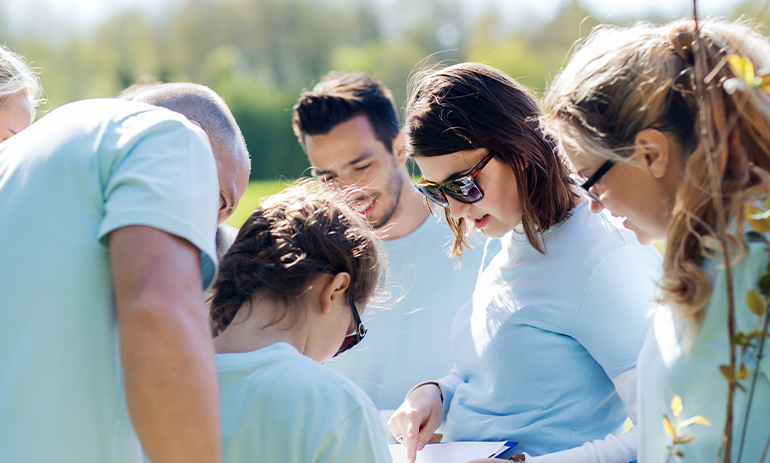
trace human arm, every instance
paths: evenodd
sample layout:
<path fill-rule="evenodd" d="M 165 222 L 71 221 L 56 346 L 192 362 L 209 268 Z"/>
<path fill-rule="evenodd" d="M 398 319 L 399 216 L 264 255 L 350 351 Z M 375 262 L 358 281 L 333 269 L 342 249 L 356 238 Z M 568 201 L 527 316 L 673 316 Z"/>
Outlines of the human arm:
<path fill-rule="evenodd" d="M 221 445 L 218 397 L 213 346 L 203 296 L 198 249 L 187 241 L 154 228 L 142 226 L 126 226 L 109 233 L 109 245 L 117 308 L 121 355 L 128 408 L 134 427 L 148 457 L 155 463 L 182 462 L 221 462 Z"/>

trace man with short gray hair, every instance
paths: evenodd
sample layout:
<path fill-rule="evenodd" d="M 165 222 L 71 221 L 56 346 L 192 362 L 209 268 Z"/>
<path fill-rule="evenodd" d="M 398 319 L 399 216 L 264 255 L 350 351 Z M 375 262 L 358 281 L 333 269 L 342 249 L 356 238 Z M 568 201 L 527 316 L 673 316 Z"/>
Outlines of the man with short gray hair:
<path fill-rule="evenodd" d="M 168 84 L 152 103 L 175 111 L 140 103 L 106 99 L 77 102 L 58 108 L 0 147 L 0 242 L 13 244 L 0 247 L 0 417 L 0 461 L 95 463 L 139 463 L 144 450 L 152 462 L 220 462 L 222 457 L 214 353 L 203 293 L 215 277 L 217 265 L 214 237 L 217 224 L 233 211 L 248 180 L 248 158 L 235 121 L 221 98 L 207 88 L 188 84 Z"/>

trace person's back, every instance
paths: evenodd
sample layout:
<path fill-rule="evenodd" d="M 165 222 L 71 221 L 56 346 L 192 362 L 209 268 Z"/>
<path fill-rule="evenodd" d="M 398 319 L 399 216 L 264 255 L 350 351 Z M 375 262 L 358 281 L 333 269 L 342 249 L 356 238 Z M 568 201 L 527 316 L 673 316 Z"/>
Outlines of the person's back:
<path fill-rule="evenodd" d="M 250 461 L 257 458 L 261 461 L 294 463 L 324 461 L 333 462 L 387 462 L 388 449 L 385 445 L 384 432 L 373 403 L 359 387 L 310 358 L 299 353 L 296 348 L 284 341 L 252 352 L 219 354 L 217 358 L 222 413 L 224 462 Z"/>
<path fill-rule="evenodd" d="M 313 166 L 313 175 L 325 181 L 351 190 L 351 201 L 367 219 L 383 242 L 387 263 L 389 299 L 370 315 L 371 334 L 362 346 L 344 357 L 328 362 L 330 368 L 355 382 L 370 396 L 380 410 L 394 410 L 414 384 L 443 375 L 452 365 L 449 343 L 449 332 L 454 313 L 472 295 L 483 253 L 482 240 L 473 239 L 476 248 L 466 251 L 459 269 L 456 260 L 446 255 L 454 234 L 443 221 L 431 215 L 414 187 L 407 169 L 403 140 L 392 95 L 380 82 L 362 73 L 344 74 L 330 73 L 311 91 L 303 92 L 294 108 L 294 129 Z"/>
<path fill-rule="evenodd" d="M 228 253 L 223 257 L 221 271 L 210 296 L 211 317 L 217 355 L 225 462 L 247 461 L 286 462 L 366 462 L 377 463 L 391 461 L 383 428 L 374 405 L 361 389 L 321 364 L 356 345 L 367 333 L 359 315 L 372 297 L 380 279 L 380 253 L 375 236 L 362 217 L 347 206 L 343 198 L 323 185 L 311 180 L 294 185 L 267 199 L 246 221 Z"/>
<path fill-rule="evenodd" d="M 0 461 L 51 462 L 136 462 L 141 458 L 140 447 L 129 417 L 118 352 L 117 321 L 108 238 L 118 228 L 138 224 L 154 227 L 187 240 L 200 250 L 201 263 L 208 263 L 209 272 L 203 276 L 203 287 L 214 277 L 216 255 L 214 248 L 217 202 L 217 173 L 206 134 L 177 113 L 143 104 L 106 100 L 89 100 L 60 107 L 0 147 L 0 242 L 0 382 Z"/>

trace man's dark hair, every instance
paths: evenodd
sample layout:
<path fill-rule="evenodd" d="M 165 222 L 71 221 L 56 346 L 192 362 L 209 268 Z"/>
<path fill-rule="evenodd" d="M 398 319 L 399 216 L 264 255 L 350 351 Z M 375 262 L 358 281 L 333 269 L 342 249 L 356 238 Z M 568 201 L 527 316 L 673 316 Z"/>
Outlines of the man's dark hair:
<path fill-rule="evenodd" d="M 322 78 L 320 82 L 310 91 L 303 91 L 293 109 L 292 125 L 302 147 L 306 150 L 305 136 L 326 135 L 336 126 L 360 115 L 366 115 L 377 138 L 392 153 L 392 141 L 399 131 L 399 121 L 392 93 L 377 80 L 364 73 L 347 73 L 331 72 Z"/>

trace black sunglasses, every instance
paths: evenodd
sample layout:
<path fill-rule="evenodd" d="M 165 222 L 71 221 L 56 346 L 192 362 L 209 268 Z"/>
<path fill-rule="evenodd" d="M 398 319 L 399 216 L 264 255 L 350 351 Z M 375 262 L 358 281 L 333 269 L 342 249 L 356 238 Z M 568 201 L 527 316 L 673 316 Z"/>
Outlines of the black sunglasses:
<path fill-rule="evenodd" d="M 348 297 L 348 301 L 352 312 L 355 325 L 355 328 L 353 332 L 347 334 L 343 340 L 341 345 L 337 352 L 333 357 L 335 357 L 349 350 L 361 342 L 361 340 L 365 337 L 367 330 L 362 321 L 359 314 L 355 303 L 351 294 L 349 292 Z M 325 273 L 335 275 L 339 273 L 328 268 L 324 268 L 320 270 Z"/>
<path fill-rule="evenodd" d="M 616 162 L 612 160 L 606 160 L 587 180 L 584 176 L 577 174 L 570 174 L 570 179 L 572 180 L 573 184 L 582 189 L 585 194 L 593 201 L 601 205 L 602 203 L 598 196 L 590 190 L 610 169 Z M 675 126 L 669 125 L 671 126 L 651 127 L 651 128 L 661 132 L 676 130 Z"/>
<path fill-rule="evenodd" d="M 367 329 L 362 322 L 354 301 L 351 294 L 349 297 L 349 302 L 353 315 L 355 326 L 355 328 L 353 332 L 346 335 L 338 351 L 334 356 L 335 357 L 349 350 L 358 344 L 365 336 L 367 332 Z"/>
<path fill-rule="evenodd" d="M 616 162 L 612 160 L 607 160 L 591 176 L 587 179 L 581 175 L 577 174 L 570 174 L 570 179 L 572 180 L 573 184 L 582 189 L 585 194 L 593 201 L 601 205 L 602 203 L 598 196 L 590 190 L 593 185 L 600 180 L 600 179 Z"/>
<path fill-rule="evenodd" d="M 416 183 L 415 187 L 430 200 L 436 204 L 444 208 L 449 208 L 448 196 L 460 202 L 467 204 L 473 204 L 483 199 L 484 195 L 483 191 L 474 179 L 493 157 L 493 153 L 491 151 L 468 173 L 457 178 L 449 180 L 440 185 L 426 180 L 422 178 Z"/>

